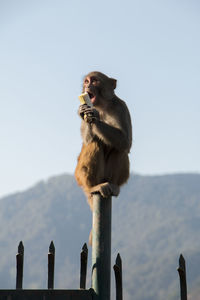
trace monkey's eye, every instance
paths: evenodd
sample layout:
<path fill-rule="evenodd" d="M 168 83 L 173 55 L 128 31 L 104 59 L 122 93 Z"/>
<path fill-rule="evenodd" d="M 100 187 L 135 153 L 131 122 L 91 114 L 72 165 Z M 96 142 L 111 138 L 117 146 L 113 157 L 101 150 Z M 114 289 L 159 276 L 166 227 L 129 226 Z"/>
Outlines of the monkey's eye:
<path fill-rule="evenodd" d="M 96 85 L 97 84 L 100 82 L 96 79 L 92 79 L 92 84 Z"/>
<path fill-rule="evenodd" d="M 84 83 L 87 84 L 89 83 L 89 80 L 87 79 L 85 79 Z"/>

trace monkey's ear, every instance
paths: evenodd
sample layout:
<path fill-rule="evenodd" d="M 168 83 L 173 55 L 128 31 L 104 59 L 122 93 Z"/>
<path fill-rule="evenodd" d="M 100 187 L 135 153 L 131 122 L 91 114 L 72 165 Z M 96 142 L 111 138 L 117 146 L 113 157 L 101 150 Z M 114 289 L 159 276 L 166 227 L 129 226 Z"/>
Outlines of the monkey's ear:
<path fill-rule="evenodd" d="M 114 89 L 115 89 L 117 84 L 117 80 L 113 78 L 110 78 L 111 85 L 114 91 Z"/>

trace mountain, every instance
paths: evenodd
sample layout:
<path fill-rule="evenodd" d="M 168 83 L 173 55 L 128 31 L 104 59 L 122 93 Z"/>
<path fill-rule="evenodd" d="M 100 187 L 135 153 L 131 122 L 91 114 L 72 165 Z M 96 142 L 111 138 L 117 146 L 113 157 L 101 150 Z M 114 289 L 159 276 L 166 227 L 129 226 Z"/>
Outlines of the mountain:
<path fill-rule="evenodd" d="M 123 187 L 119 198 L 113 198 L 112 229 L 112 266 L 119 251 L 122 258 L 123 266 L 123 277 L 124 299 L 129 300 L 133 299 L 138 300 L 170 300 L 179 299 L 179 281 L 177 269 L 180 252 L 185 256 L 187 267 L 188 293 L 196 300 L 199 294 L 200 272 L 199 268 L 200 260 L 200 242 L 199 238 L 200 224 L 200 174 L 178 174 L 174 175 L 150 176 L 131 175 L 128 184 Z M 23 241 L 25 249 L 24 288 L 47 288 L 47 252 L 52 239 L 56 248 L 55 288 L 79 288 L 79 257 L 82 246 L 87 240 L 91 228 L 92 216 L 82 191 L 77 185 L 72 175 L 63 174 L 38 183 L 26 191 L 0 198 L 0 289 L 15 288 L 15 256 L 19 242 Z M 89 248 L 89 259 L 87 287 L 90 287 L 91 259 L 91 248 Z M 112 289 L 116 287 L 112 276 Z M 116 298 L 113 290 L 112 299 Z"/>

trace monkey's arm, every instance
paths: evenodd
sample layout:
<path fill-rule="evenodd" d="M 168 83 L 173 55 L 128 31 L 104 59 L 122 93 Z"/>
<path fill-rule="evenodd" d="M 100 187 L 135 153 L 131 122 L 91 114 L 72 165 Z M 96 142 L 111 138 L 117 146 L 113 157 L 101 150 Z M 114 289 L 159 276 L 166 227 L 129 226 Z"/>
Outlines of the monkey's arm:
<path fill-rule="evenodd" d="M 129 152 L 131 145 L 131 141 L 129 137 L 129 128 L 124 123 L 123 125 L 125 126 L 120 126 L 121 128 L 118 128 L 99 120 L 95 120 L 95 121 L 92 125 L 92 132 L 101 140 L 106 144 L 112 147 L 113 147 L 119 151 L 125 151 L 127 150 Z M 118 126 L 120 125 L 118 121 Z"/>
<path fill-rule="evenodd" d="M 93 141 L 94 137 L 94 133 L 92 131 L 91 124 L 84 121 L 82 121 L 81 126 L 81 134 L 83 142 L 83 143 L 87 145 L 89 143 Z"/>
<path fill-rule="evenodd" d="M 91 123 L 94 118 L 99 117 L 99 113 L 96 110 L 92 109 L 87 105 L 84 104 L 79 106 L 78 115 L 82 118 L 81 129 L 81 133 L 82 139 L 84 144 L 87 144 L 93 141 L 94 139 L 94 133 L 92 132 Z M 95 112 L 95 113 L 93 112 L 94 110 Z"/>
<path fill-rule="evenodd" d="M 100 120 L 98 111 L 93 108 L 88 107 L 83 105 L 79 108 L 80 117 L 82 112 L 83 119 L 81 129 L 83 141 L 87 144 L 87 143 L 92 141 L 95 137 L 97 137 L 106 144 L 113 147 L 119 151 L 125 151 L 129 152 L 131 145 L 132 140 L 131 121 L 129 112 L 125 104 L 119 104 L 121 105 L 115 103 L 114 108 L 114 113 L 112 109 L 112 114 L 107 112 L 107 121 Z M 83 113 L 87 117 L 85 118 L 83 117 Z"/>

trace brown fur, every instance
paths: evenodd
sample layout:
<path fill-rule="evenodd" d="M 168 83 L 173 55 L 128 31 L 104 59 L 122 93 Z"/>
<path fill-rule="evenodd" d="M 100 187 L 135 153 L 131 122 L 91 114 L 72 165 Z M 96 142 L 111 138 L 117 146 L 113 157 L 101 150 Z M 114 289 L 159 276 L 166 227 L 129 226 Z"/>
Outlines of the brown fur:
<path fill-rule="evenodd" d="M 119 191 L 119 187 L 127 181 L 129 176 L 129 161 L 128 154 L 130 150 L 132 141 L 132 131 L 130 115 L 126 104 L 115 95 L 114 90 L 116 86 L 116 80 L 108 77 L 100 72 L 91 72 L 85 77 L 83 85 L 83 92 L 87 92 L 94 96 L 93 108 L 86 108 L 81 105 L 79 113 L 83 120 L 82 121 L 81 130 L 83 141 L 81 152 L 78 158 L 78 162 L 75 172 L 75 177 L 78 183 L 83 189 L 88 199 L 89 204 L 92 210 L 92 193 L 99 192 L 105 197 L 112 195 L 118 196 Z M 87 118 L 83 118 L 84 113 Z"/>

